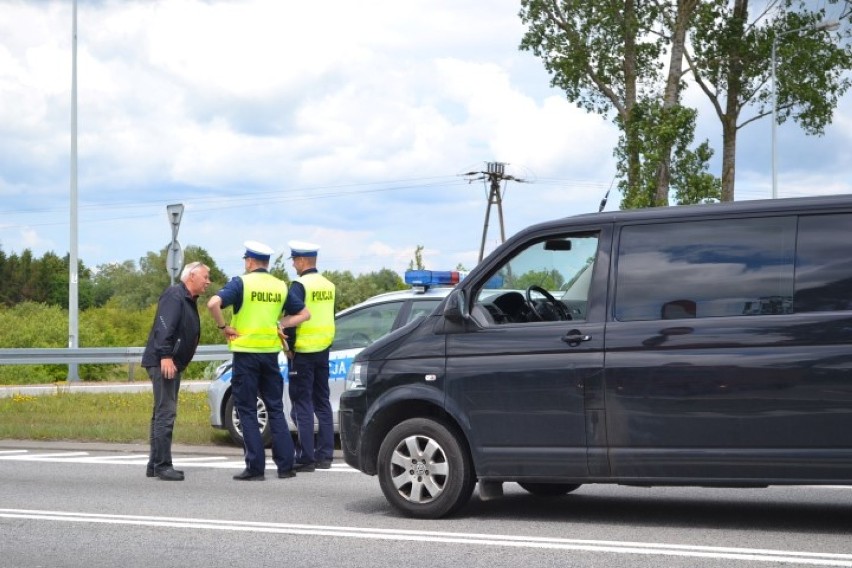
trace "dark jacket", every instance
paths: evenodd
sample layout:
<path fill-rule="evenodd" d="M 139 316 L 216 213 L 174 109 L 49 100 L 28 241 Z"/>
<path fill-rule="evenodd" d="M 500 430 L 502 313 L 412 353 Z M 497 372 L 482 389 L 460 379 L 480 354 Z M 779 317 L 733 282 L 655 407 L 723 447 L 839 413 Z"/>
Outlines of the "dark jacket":
<path fill-rule="evenodd" d="M 191 295 L 185 285 L 181 282 L 166 289 L 160 297 L 156 314 L 142 358 L 142 367 L 159 367 L 161 358 L 171 356 L 178 371 L 183 371 L 192 360 L 200 339 L 200 320 L 197 307 L 197 298 Z"/>

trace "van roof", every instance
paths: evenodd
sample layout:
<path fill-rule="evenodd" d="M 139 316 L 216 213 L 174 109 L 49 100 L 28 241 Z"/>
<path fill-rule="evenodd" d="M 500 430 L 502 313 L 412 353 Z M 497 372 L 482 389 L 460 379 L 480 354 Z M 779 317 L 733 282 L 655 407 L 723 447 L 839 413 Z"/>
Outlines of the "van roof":
<path fill-rule="evenodd" d="M 834 195 L 772 199 L 751 200 L 717 203 L 660 207 L 654 207 L 597 213 L 585 213 L 562 219 L 563 223 L 567 219 L 594 219 L 598 222 L 603 220 L 616 221 L 704 216 L 708 216 L 760 212 L 775 212 L 789 210 L 800 210 L 838 208 L 852 208 L 852 195 L 848 194 Z"/>

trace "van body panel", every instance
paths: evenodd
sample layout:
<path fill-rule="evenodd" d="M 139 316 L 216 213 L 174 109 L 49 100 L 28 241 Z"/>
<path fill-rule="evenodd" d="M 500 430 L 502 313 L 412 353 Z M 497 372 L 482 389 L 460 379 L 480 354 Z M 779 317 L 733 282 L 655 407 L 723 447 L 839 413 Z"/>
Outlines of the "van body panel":
<path fill-rule="evenodd" d="M 824 313 L 786 316 L 761 316 L 750 318 L 747 325 L 737 325 L 736 318 L 690 319 L 690 326 L 662 327 L 660 322 L 612 322 L 608 325 L 606 378 L 607 422 L 612 472 L 615 477 L 629 477 L 778 478 L 852 479 L 852 317 L 852 313 Z M 783 467 L 778 467 L 779 452 L 788 450 L 790 454 Z M 829 332 L 833 336 L 829 344 L 819 340 Z"/>
<path fill-rule="evenodd" d="M 521 329 L 509 327 L 481 329 L 472 333 L 447 335 L 446 397 L 456 402 L 470 426 L 469 437 L 477 470 L 483 476 L 588 476 L 584 383 L 588 376 L 599 376 L 602 369 L 602 324 L 558 323 L 534 324 Z M 574 328 L 594 338 L 573 348 L 561 339 Z"/>

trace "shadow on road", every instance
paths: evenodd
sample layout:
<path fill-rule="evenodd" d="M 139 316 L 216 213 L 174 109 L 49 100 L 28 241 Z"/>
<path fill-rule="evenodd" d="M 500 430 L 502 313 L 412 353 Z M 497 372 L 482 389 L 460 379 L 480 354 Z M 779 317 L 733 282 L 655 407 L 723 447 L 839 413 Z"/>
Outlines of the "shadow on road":
<path fill-rule="evenodd" d="M 509 490 L 514 485 L 507 483 L 507 494 L 502 498 L 483 503 L 475 492 L 472 499 L 455 517 L 482 520 L 501 520 L 543 522 L 584 522 L 628 528 L 672 528 L 765 531 L 786 531 L 804 534 L 849 534 L 852 530 L 852 489 L 830 489 L 808 490 L 776 488 L 763 490 L 680 488 L 659 488 L 647 489 L 583 486 L 575 493 L 560 497 L 536 497 L 520 490 Z M 384 500 L 377 486 L 377 497 L 348 503 L 349 510 L 364 514 L 403 518 Z M 811 502 L 805 498 L 815 493 L 818 497 Z"/>

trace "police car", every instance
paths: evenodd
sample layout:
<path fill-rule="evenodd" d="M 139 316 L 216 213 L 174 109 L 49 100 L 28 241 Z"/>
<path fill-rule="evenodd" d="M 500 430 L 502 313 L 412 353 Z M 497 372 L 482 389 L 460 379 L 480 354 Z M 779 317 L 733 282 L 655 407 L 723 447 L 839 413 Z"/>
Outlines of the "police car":
<path fill-rule="evenodd" d="M 345 379 L 350 365 L 356 354 L 379 338 L 422 315 L 428 315 L 444 299 L 464 275 L 460 272 L 446 271 L 410 270 L 405 273 L 405 282 L 412 287 L 408 290 L 381 294 L 339 312 L 335 316 L 335 338 L 330 350 L 330 389 L 335 431 L 338 432 L 338 412 L 339 398 L 344 389 Z M 227 429 L 234 443 L 242 444 L 242 432 L 231 394 L 232 363 L 228 361 L 218 367 L 208 389 L 208 401 L 211 424 L 214 428 Z M 271 435 L 266 408 L 262 400 L 258 399 L 258 418 L 264 442 L 269 442 Z M 284 409 L 290 431 L 297 430 L 290 415 L 292 407 L 286 383 L 284 393 Z M 288 360 L 282 351 L 278 357 L 280 373 L 284 382 L 288 383 Z"/>

